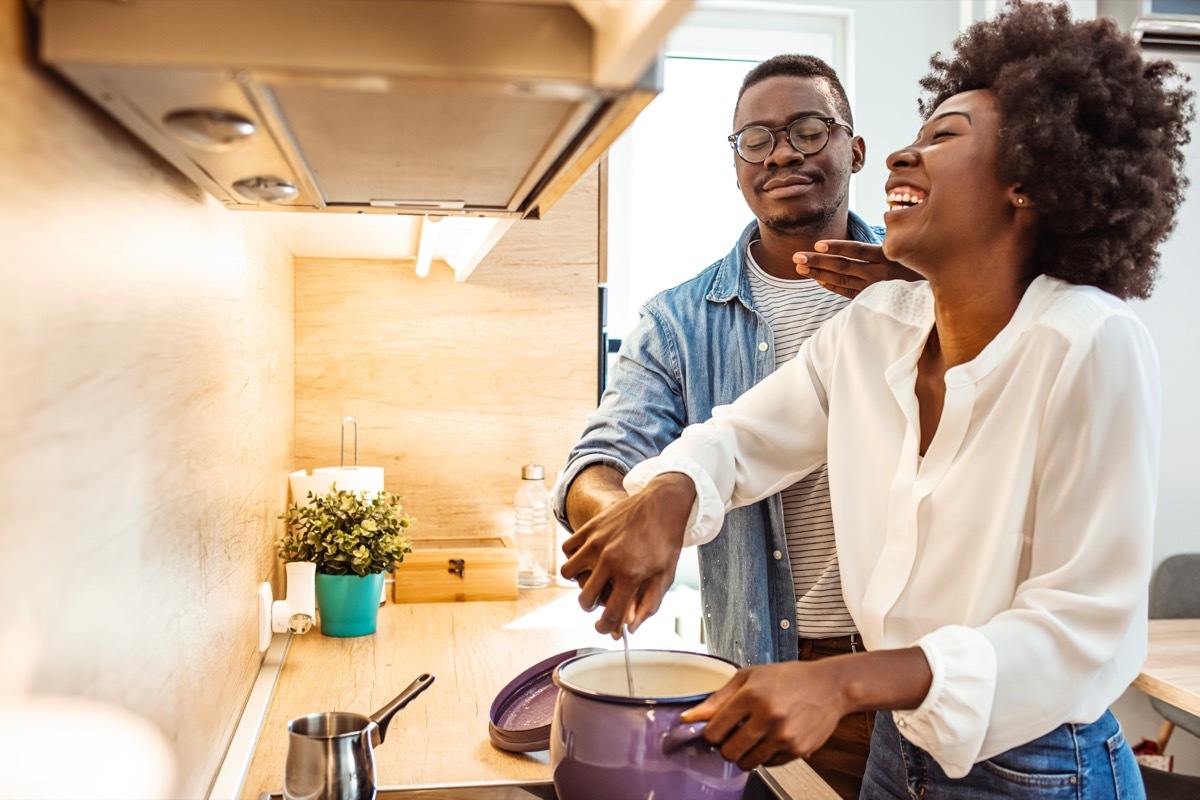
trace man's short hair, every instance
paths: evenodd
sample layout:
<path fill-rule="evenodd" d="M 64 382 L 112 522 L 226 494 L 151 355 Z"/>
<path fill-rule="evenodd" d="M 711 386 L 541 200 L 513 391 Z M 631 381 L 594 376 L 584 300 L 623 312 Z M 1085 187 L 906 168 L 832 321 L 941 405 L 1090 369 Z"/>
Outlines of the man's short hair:
<path fill-rule="evenodd" d="M 824 61 L 814 56 L 795 54 L 780 54 L 761 62 L 747 73 L 738 92 L 736 108 L 746 90 L 752 86 L 768 78 L 779 76 L 788 76 L 804 78 L 824 79 L 833 91 L 836 111 L 848 125 L 854 125 L 847 94 L 835 71 Z"/>

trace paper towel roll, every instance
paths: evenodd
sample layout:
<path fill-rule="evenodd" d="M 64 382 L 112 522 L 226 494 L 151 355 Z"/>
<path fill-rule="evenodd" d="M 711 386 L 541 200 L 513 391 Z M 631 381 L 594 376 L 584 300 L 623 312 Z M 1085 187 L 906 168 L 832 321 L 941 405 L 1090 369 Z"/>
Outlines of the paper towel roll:
<path fill-rule="evenodd" d="M 314 469 L 311 476 L 304 470 L 291 473 L 289 479 L 293 502 L 302 506 L 308 504 L 308 493 L 321 494 L 328 492 L 335 482 L 338 489 L 345 491 L 371 491 L 378 492 L 384 490 L 384 468 L 359 466 L 360 467 L 326 467 Z"/>

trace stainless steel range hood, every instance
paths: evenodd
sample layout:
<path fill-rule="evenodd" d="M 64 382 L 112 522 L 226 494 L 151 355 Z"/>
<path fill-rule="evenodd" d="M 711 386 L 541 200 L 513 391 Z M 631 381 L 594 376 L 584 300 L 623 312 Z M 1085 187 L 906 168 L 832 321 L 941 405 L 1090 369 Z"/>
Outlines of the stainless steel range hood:
<path fill-rule="evenodd" d="M 535 218 L 545 213 L 661 89 L 658 49 L 672 27 L 691 8 L 690 0 L 264 0 L 41 0 L 40 57 L 227 207 L 241 209 Z"/>

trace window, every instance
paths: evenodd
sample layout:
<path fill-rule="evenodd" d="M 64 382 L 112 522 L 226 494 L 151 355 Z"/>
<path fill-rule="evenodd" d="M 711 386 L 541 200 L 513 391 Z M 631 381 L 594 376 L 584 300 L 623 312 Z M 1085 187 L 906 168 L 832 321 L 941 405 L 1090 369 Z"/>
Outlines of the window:
<path fill-rule="evenodd" d="M 608 158 L 608 250 L 607 333 L 618 340 L 635 326 L 639 305 L 658 292 L 686 280 L 726 254 L 752 217 L 737 187 L 731 151 L 724 138 L 731 132 L 734 104 L 743 77 L 757 62 L 784 52 L 812 54 L 828 62 L 840 75 L 849 95 L 854 98 L 848 43 L 852 41 L 850 11 L 784 2 L 701 2 L 667 40 L 663 91 L 610 150 Z"/>

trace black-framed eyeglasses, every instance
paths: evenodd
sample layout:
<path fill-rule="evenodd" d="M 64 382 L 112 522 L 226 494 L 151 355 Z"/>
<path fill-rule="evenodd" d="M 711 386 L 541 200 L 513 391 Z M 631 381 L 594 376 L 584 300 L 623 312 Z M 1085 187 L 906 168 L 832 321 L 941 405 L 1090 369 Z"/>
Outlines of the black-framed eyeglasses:
<path fill-rule="evenodd" d="M 761 163 L 771 155 L 775 147 L 777 133 L 785 130 L 791 147 L 803 155 L 813 155 L 819 153 L 828 144 L 832 126 L 837 125 L 844 128 L 853 136 L 853 129 L 833 117 L 813 116 L 802 116 L 785 125 L 773 128 L 760 125 L 751 125 L 728 136 L 727 141 L 742 159 L 749 163 Z"/>

